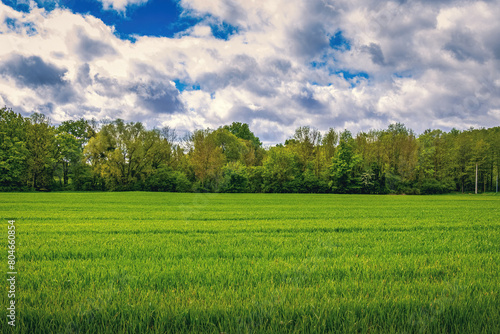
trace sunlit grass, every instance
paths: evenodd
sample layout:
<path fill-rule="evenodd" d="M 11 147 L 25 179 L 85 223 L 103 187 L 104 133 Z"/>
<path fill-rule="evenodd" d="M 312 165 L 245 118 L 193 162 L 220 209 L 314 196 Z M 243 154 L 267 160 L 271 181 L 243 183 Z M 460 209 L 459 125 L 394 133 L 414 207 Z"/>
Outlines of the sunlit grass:
<path fill-rule="evenodd" d="M 112 193 L 81 193 L 7 194 L 0 194 L 0 210 L 3 218 L 16 218 L 19 282 L 17 331 L 29 333 L 66 333 L 211 332 L 215 333 L 280 332 L 368 332 L 372 333 L 481 332 L 491 333 L 500 332 L 500 197 L 459 195 L 439 196 L 350 196 L 325 195 Z M 7 332 L 7 322 L 2 321 L 0 332 Z M 2 305 L 7 305 L 7 293 L 1 295 Z M 7 253 L 6 242 L 2 242 L 4 259 Z"/>

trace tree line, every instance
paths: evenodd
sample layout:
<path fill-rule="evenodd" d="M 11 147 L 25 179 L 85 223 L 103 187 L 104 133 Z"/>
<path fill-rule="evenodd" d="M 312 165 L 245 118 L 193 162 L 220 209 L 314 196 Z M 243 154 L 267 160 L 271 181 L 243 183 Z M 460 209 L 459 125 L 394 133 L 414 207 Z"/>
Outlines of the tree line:
<path fill-rule="evenodd" d="M 418 136 L 410 129 L 399 123 L 390 125 L 387 129 L 359 133 L 354 136 L 347 130 L 339 132 L 331 128 L 325 134 L 308 126 L 299 127 L 285 143 L 266 148 L 245 123 L 234 122 L 216 129 L 200 129 L 180 139 L 172 128 L 146 129 L 141 122 L 126 122 L 119 120 L 98 122 L 83 119 L 66 121 L 57 126 L 52 125 L 46 115 L 35 113 L 27 118 L 5 107 L 0 110 L 0 191 L 63 190 L 86 191 L 126 191 L 133 190 L 177 192 L 338 193 L 384 194 L 388 193 L 429 194 L 453 192 L 473 192 L 477 184 L 481 192 L 496 191 L 500 161 L 500 128 L 457 130 L 446 132 L 439 130 L 427 130 Z"/>

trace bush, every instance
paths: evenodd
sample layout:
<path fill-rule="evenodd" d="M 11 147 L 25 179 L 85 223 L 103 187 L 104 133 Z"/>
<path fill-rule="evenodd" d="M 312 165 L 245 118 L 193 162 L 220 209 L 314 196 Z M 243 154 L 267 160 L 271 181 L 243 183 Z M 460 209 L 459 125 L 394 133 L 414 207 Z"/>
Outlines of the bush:
<path fill-rule="evenodd" d="M 192 185 L 185 173 L 178 171 L 176 171 L 172 174 L 174 175 L 175 183 L 175 191 L 178 192 L 191 192 L 192 190 Z"/>
<path fill-rule="evenodd" d="M 223 177 L 223 181 L 219 192 L 234 193 L 241 193 L 248 192 L 248 178 L 246 168 L 245 166 L 239 163 L 228 163 L 224 168 Z"/>
<path fill-rule="evenodd" d="M 264 171 L 262 166 L 256 166 L 254 167 L 247 167 L 248 181 L 248 188 L 249 192 L 255 193 L 259 193 L 263 192 L 263 173 Z"/>
<path fill-rule="evenodd" d="M 395 194 L 403 192 L 404 186 L 400 176 L 387 172 L 385 175 L 385 182 L 386 192 L 389 193 Z"/>
<path fill-rule="evenodd" d="M 93 177 L 89 167 L 83 165 L 79 165 L 74 171 L 72 176 L 70 185 L 72 190 L 79 191 L 85 191 L 102 190 L 95 186 Z"/>
<path fill-rule="evenodd" d="M 327 193 L 330 189 L 327 182 L 321 179 L 314 174 L 311 170 L 307 169 L 302 175 L 299 190 L 299 192 L 304 193 Z"/>
<path fill-rule="evenodd" d="M 452 181 L 446 180 L 441 182 L 435 179 L 428 179 L 423 181 L 420 187 L 420 192 L 423 194 L 429 194 L 427 195 L 436 194 L 441 194 L 448 193 L 454 190 L 455 189 L 455 185 Z"/>
<path fill-rule="evenodd" d="M 403 192 L 404 194 L 409 195 L 420 195 L 421 193 L 419 188 L 409 187 L 408 187 L 403 190 Z"/>
<path fill-rule="evenodd" d="M 146 179 L 144 186 L 145 190 L 153 191 L 168 192 L 187 192 L 191 191 L 191 183 L 185 174 L 179 171 L 174 171 L 169 167 L 165 166 L 158 169 Z"/>

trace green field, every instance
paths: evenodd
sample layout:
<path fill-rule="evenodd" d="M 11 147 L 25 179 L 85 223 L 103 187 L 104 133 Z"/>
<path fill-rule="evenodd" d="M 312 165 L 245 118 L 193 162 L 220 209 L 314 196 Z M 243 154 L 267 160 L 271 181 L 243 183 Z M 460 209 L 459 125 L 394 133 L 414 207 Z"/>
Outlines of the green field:
<path fill-rule="evenodd" d="M 3 271 L 7 273 L 7 219 L 16 218 L 16 249 L 18 278 L 16 292 L 16 332 L 21 333 L 222 333 L 321 333 L 325 332 L 376 333 L 500 333 L 500 196 L 449 195 L 443 196 L 391 196 L 264 194 L 183 194 L 139 193 L 0 193 L 3 238 L 1 242 Z M 4 313 L 8 303 L 6 284 L 0 300 Z M 5 316 L 0 325 L 0 333 L 10 332 Z"/>

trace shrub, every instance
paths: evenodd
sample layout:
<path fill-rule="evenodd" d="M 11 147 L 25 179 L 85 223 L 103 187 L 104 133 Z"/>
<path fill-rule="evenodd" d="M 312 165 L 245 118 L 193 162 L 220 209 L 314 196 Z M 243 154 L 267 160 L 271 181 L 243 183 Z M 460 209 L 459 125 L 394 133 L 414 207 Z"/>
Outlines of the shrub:
<path fill-rule="evenodd" d="M 185 174 L 179 171 L 173 171 L 171 167 L 164 166 L 158 169 L 146 179 L 144 186 L 145 190 L 153 191 L 168 192 L 187 192 L 191 191 L 191 183 Z"/>
<path fill-rule="evenodd" d="M 229 163 L 224 167 L 223 176 L 223 181 L 219 192 L 234 193 L 243 193 L 248 191 L 248 178 L 246 168 L 245 166 L 237 162 L 236 163 Z"/>
<path fill-rule="evenodd" d="M 448 193 L 454 190 L 455 189 L 455 185 L 452 180 L 451 182 L 450 180 L 439 181 L 435 179 L 428 179 L 423 181 L 420 187 L 420 190 L 422 194 L 439 194 Z"/>

